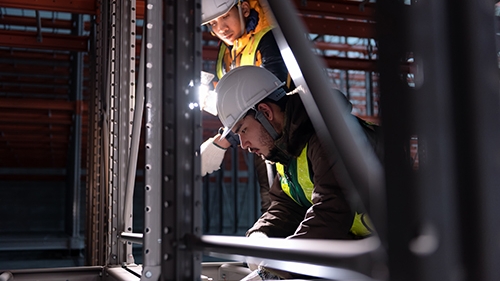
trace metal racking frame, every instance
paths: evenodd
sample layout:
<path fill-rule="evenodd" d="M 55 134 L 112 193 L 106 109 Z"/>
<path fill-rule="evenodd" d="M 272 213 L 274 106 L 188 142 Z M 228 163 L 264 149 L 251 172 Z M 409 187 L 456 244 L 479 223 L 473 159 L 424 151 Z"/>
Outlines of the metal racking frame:
<path fill-rule="evenodd" d="M 336 104 L 335 95 L 324 95 L 329 91 L 318 62 L 308 54 L 308 47 L 301 38 L 303 32 L 290 3 L 279 0 L 267 1 L 279 26 L 277 37 L 282 51 L 292 54 L 289 61 L 295 79 L 307 85 L 304 101 L 323 137 L 332 139 L 336 149 L 345 151 L 348 142 L 357 143 L 344 163 L 353 183 L 353 198 L 362 201 L 374 218 L 379 235 L 361 241 L 292 241 L 273 239 L 249 246 L 244 237 L 201 236 L 201 177 L 199 173 L 200 116 L 195 104 L 201 62 L 200 1 L 169 1 L 151 0 L 147 2 L 144 42 L 144 92 L 146 147 L 145 226 L 143 234 L 130 234 L 128 209 L 127 182 L 134 134 L 132 126 L 139 122 L 131 113 L 134 109 L 133 74 L 134 70 L 132 34 L 135 9 L 132 1 L 100 0 L 102 12 L 95 25 L 95 57 L 91 124 L 92 132 L 88 190 L 90 263 L 95 266 L 57 270 L 13 271 L 16 280 L 30 279 L 34 274 L 46 280 L 63 275 L 85 280 L 199 280 L 201 272 L 201 252 L 239 260 L 248 255 L 265 258 L 276 267 L 295 270 L 334 280 L 500 280 L 500 249 L 497 236 L 499 226 L 495 221 L 499 208 L 496 203 L 500 196 L 500 157 L 496 157 L 500 140 L 500 103 L 498 65 L 494 47 L 493 13 L 486 0 L 480 3 L 465 0 L 413 2 L 411 9 L 399 2 L 378 0 L 378 39 L 380 82 L 382 93 L 382 118 L 386 143 L 385 170 L 381 171 L 365 148 L 355 140 L 356 130 L 344 116 L 326 106 Z M 419 69 L 414 90 L 401 79 L 401 59 L 409 51 L 414 52 Z M 409 143 L 412 133 L 417 133 L 421 159 L 418 173 L 408 169 L 401 149 Z M 144 264 L 139 268 L 131 258 L 129 243 L 143 244 Z M 466 34 L 457 34 L 453 28 L 459 18 L 464 20 L 459 23 Z"/>

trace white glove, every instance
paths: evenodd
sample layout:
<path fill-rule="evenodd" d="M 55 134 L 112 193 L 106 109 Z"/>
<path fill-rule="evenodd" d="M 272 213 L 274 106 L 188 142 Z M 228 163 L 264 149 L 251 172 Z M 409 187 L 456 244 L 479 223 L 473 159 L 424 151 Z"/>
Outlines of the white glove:
<path fill-rule="evenodd" d="M 262 279 L 259 274 L 258 271 L 259 270 L 254 270 L 242 279 L 239 281 L 262 281 Z"/>
<path fill-rule="evenodd" d="M 264 262 L 259 258 L 251 257 L 247 257 L 246 260 L 246 262 L 250 270 L 255 271 L 260 267 L 258 266 L 263 266 L 264 264 Z M 265 233 L 257 231 L 256 232 L 252 232 L 248 237 L 249 238 L 258 238 L 256 239 L 268 238 L 268 237 Z"/>
<path fill-rule="evenodd" d="M 207 140 L 200 146 L 201 162 L 202 171 L 201 175 L 204 176 L 208 173 L 211 173 L 219 169 L 223 160 L 226 150 L 220 147 L 216 146 L 213 142 L 216 137 L 212 137 Z"/>
<path fill-rule="evenodd" d="M 282 280 L 281 276 L 276 275 L 262 267 L 260 267 L 256 270 L 254 270 L 242 279 L 239 281 L 254 281 L 273 280 Z"/>

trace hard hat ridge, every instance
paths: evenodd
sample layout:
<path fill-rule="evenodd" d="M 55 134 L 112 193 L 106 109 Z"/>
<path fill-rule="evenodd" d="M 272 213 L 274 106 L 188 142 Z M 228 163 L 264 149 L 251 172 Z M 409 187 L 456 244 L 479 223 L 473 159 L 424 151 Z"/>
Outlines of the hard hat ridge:
<path fill-rule="evenodd" d="M 206 24 L 211 21 L 226 13 L 234 6 L 242 0 L 203 0 L 201 10 L 202 8 L 202 25 Z"/>

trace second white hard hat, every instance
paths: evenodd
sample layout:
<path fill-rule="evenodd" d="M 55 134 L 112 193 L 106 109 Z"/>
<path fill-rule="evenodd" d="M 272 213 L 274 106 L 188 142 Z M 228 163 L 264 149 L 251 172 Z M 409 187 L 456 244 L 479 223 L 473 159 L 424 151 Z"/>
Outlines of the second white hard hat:
<path fill-rule="evenodd" d="M 203 0 L 202 3 L 201 10 L 202 8 L 202 24 L 206 24 L 211 21 L 226 13 L 236 4 L 241 0 Z"/>

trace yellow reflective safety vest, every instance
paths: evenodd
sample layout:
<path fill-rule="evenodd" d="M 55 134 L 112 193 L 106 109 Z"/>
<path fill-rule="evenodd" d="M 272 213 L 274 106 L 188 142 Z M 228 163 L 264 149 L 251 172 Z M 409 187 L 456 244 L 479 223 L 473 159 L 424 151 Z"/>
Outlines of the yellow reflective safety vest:
<path fill-rule="evenodd" d="M 241 38 L 236 41 L 232 51 L 223 43 L 221 43 L 219 50 L 216 67 L 216 72 L 219 79 L 223 76 L 226 72 L 235 67 L 246 65 L 251 65 L 260 66 L 261 62 L 259 56 L 261 55 L 257 53 L 257 48 L 262 37 L 273 28 L 268 26 L 255 33 L 249 34 L 248 38 Z M 238 45 L 243 44 L 245 45 L 238 48 L 237 44 Z M 234 51 L 238 49 L 239 50 L 238 55 Z"/>
<path fill-rule="evenodd" d="M 312 206 L 312 195 L 314 188 L 313 178 L 309 171 L 309 165 L 307 157 L 307 143 L 299 156 L 299 157 L 290 162 L 287 172 L 285 174 L 285 168 L 281 163 L 276 163 L 276 166 L 282 190 L 300 206 L 308 207 Z M 367 236 L 371 234 L 373 229 L 372 224 L 367 214 L 363 213 L 357 213 L 356 211 L 353 223 L 351 227 L 350 232 L 357 236 Z"/>

